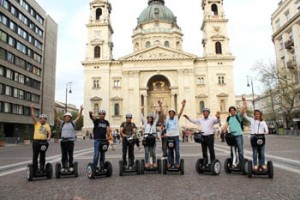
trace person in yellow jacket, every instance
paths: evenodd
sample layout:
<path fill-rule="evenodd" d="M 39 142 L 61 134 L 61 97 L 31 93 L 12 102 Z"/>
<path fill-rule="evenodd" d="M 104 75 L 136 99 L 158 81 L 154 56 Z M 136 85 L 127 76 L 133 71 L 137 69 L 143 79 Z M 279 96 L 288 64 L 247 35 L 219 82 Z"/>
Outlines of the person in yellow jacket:
<path fill-rule="evenodd" d="M 48 123 L 47 122 L 47 116 L 46 114 L 42 114 L 39 116 L 39 120 L 37 120 L 35 115 L 34 108 L 35 107 L 31 106 L 31 114 L 34 126 L 34 131 L 32 147 L 33 151 L 33 163 L 32 161 L 34 171 L 35 173 L 38 169 L 38 157 L 40 156 L 39 162 L 40 164 L 40 168 L 39 166 L 40 171 L 44 171 L 45 169 L 45 164 L 46 160 L 45 159 L 46 155 L 46 151 L 48 147 L 49 143 L 47 142 L 51 140 L 51 129 Z"/>

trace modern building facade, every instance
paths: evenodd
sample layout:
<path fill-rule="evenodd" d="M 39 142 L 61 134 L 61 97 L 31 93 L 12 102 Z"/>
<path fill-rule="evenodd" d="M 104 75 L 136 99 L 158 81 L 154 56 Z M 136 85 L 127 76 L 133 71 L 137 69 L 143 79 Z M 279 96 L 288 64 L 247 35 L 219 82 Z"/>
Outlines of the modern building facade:
<path fill-rule="evenodd" d="M 4 124 L 6 137 L 22 137 L 25 126 L 32 125 L 30 106 L 33 105 L 37 114 L 43 113 L 47 114 L 50 124 L 54 123 L 53 111 L 55 95 L 56 52 L 57 46 L 57 25 L 53 19 L 39 6 L 35 0 L 0 0 L 0 124 Z"/>
<path fill-rule="evenodd" d="M 199 6 L 202 6 L 204 21 L 199 26 L 203 32 L 203 39 L 202 44 L 204 51 L 203 58 L 183 51 L 183 34 L 174 14 L 166 5 L 165 0 L 148 0 L 148 5 L 141 13 L 137 21 L 137 25 L 134 29 L 132 37 L 133 52 L 117 60 L 113 59 L 113 46 L 112 36 L 114 32 L 110 18 L 112 7 L 108 0 L 91 0 L 90 5 L 90 19 L 87 26 L 88 30 L 88 36 L 86 57 L 82 64 L 84 68 L 84 115 L 88 116 L 89 111 L 96 113 L 99 108 L 107 110 L 107 118 L 110 122 L 112 127 L 118 127 L 125 118 L 126 113 L 132 113 L 134 122 L 140 125 L 140 109 L 142 105 L 145 109 L 145 113 L 154 112 L 158 109 L 157 101 L 162 100 L 165 112 L 172 108 L 179 111 L 183 99 L 187 99 L 186 113 L 193 117 L 199 117 L 204 107 L 210 107 L 213 112 L 222 111 L 222 119 L 226 119 L 228 106 L 235 104 L 233 69 L 234 57 L 230 50 L 227 29 L 228 20 L 225 16 L 223 6 L 223 0 L 207 0 L 199 1 Z M 91 130 L 93 126 L 92 121 L 84 117 L 84 129 Z M 182 125 L 189 122 L 181 119 Z M 171 4 L 172 0 L 167 2 Z"/>

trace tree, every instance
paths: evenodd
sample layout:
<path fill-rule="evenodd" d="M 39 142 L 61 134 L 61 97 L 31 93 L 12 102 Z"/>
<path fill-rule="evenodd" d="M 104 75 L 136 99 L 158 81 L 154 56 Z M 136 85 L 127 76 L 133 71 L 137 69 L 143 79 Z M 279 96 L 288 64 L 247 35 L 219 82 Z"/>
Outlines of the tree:
<path fill-rule="evenodd" d="M 268 98 L 266 105 L 268 105 L 266 108 L 275 119 L 276 122 L 279 114 L 282 116 L 286 124 L 286 127 L 290 127 L 290 122 L 291 124 L 293 116 L 293 112 L 296 108 L 297 86 L 297 81 L 296 74 L 289 70 L 285 68 L 281 68 L 277 66 L 274 63 L 266 64 L 262 62 L 258 62 L 254 69 L 258 72 L 258 76 L 257 76 L 261 83 L 265 92 L 265 94 Z"/>

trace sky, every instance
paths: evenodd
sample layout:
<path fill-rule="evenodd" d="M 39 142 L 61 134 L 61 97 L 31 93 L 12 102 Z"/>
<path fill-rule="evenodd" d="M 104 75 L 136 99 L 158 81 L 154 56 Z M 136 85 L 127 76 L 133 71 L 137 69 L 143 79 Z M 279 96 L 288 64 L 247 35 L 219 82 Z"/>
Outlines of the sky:
<path fill-rule="evenodd" d="M 251 94 L 252 90 L 247 85 L 247 76 L 253 77 L 254 93 L 261 93 L 260 84 L 255 78 L 256 73 L 252 68 L 258 61 L 269 62 L 275 61 L 275 53 L 274 46 L 271 39 L 272 32 L 271 21 L 271 15 L 276 10 L 278 1 L 270 0 L 224 0 L 225 16 L 229 19 L 228 28 L 228 33 L 230 40 L 230 47 L 233 54 L 236 58 L 234 65 L 235 95 Z M 58 25 L 58 38 L 56 84 L 56 100 L 65 102 L 65 92 L 67 83 L 72 81 L 72 93 L 68 95 L 68 102 L 77 106 L 83 105 L 83 68 L 80 62 L 84 61 L 86 54 L 87 32 L 86 23 L 87 25 L 90 13 L 89 0 L 36 0 L 47 13 L 55 20 Z M 147 7 L 148 0 L 110 0 L 112 7 L 111 19 L 114 32 L 113 38 L 114 46 L 113 55 L 115 60 L 131 53 L 133 48 L 131 38 L 133 31 L 137 24 L 137 19 L 142 11 Z M 201 26 L 203 17 L 201 5 L 202 0 L 165 0 L 165 5 L 171 9 L 177 18 L 178 25 L 180 26 L 184 35 L 183 40 L 183 51 L 200 56 L 203 55 Z"/>

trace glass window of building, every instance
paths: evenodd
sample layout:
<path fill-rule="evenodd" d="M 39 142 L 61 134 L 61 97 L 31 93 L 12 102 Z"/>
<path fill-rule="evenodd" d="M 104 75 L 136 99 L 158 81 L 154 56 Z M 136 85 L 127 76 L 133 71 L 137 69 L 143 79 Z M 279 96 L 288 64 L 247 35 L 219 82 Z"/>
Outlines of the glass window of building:
<path fill-rule="evenodd" d="M 7 34 L 4 32 L 0 30 L 0 39 L 4 42 L 6 43 L 7 41 Z"/>
<path fill-rule="evenodd" d="M 4 76 L 4 72 L 5 70 L 3 66 L 0 66 L 0 76 Z"/>
<path fill-rule="evenodd" d="M 4 103 L 4 112 L 7 113 L 11 113 L 11 104 L 9 103 Z"/>

